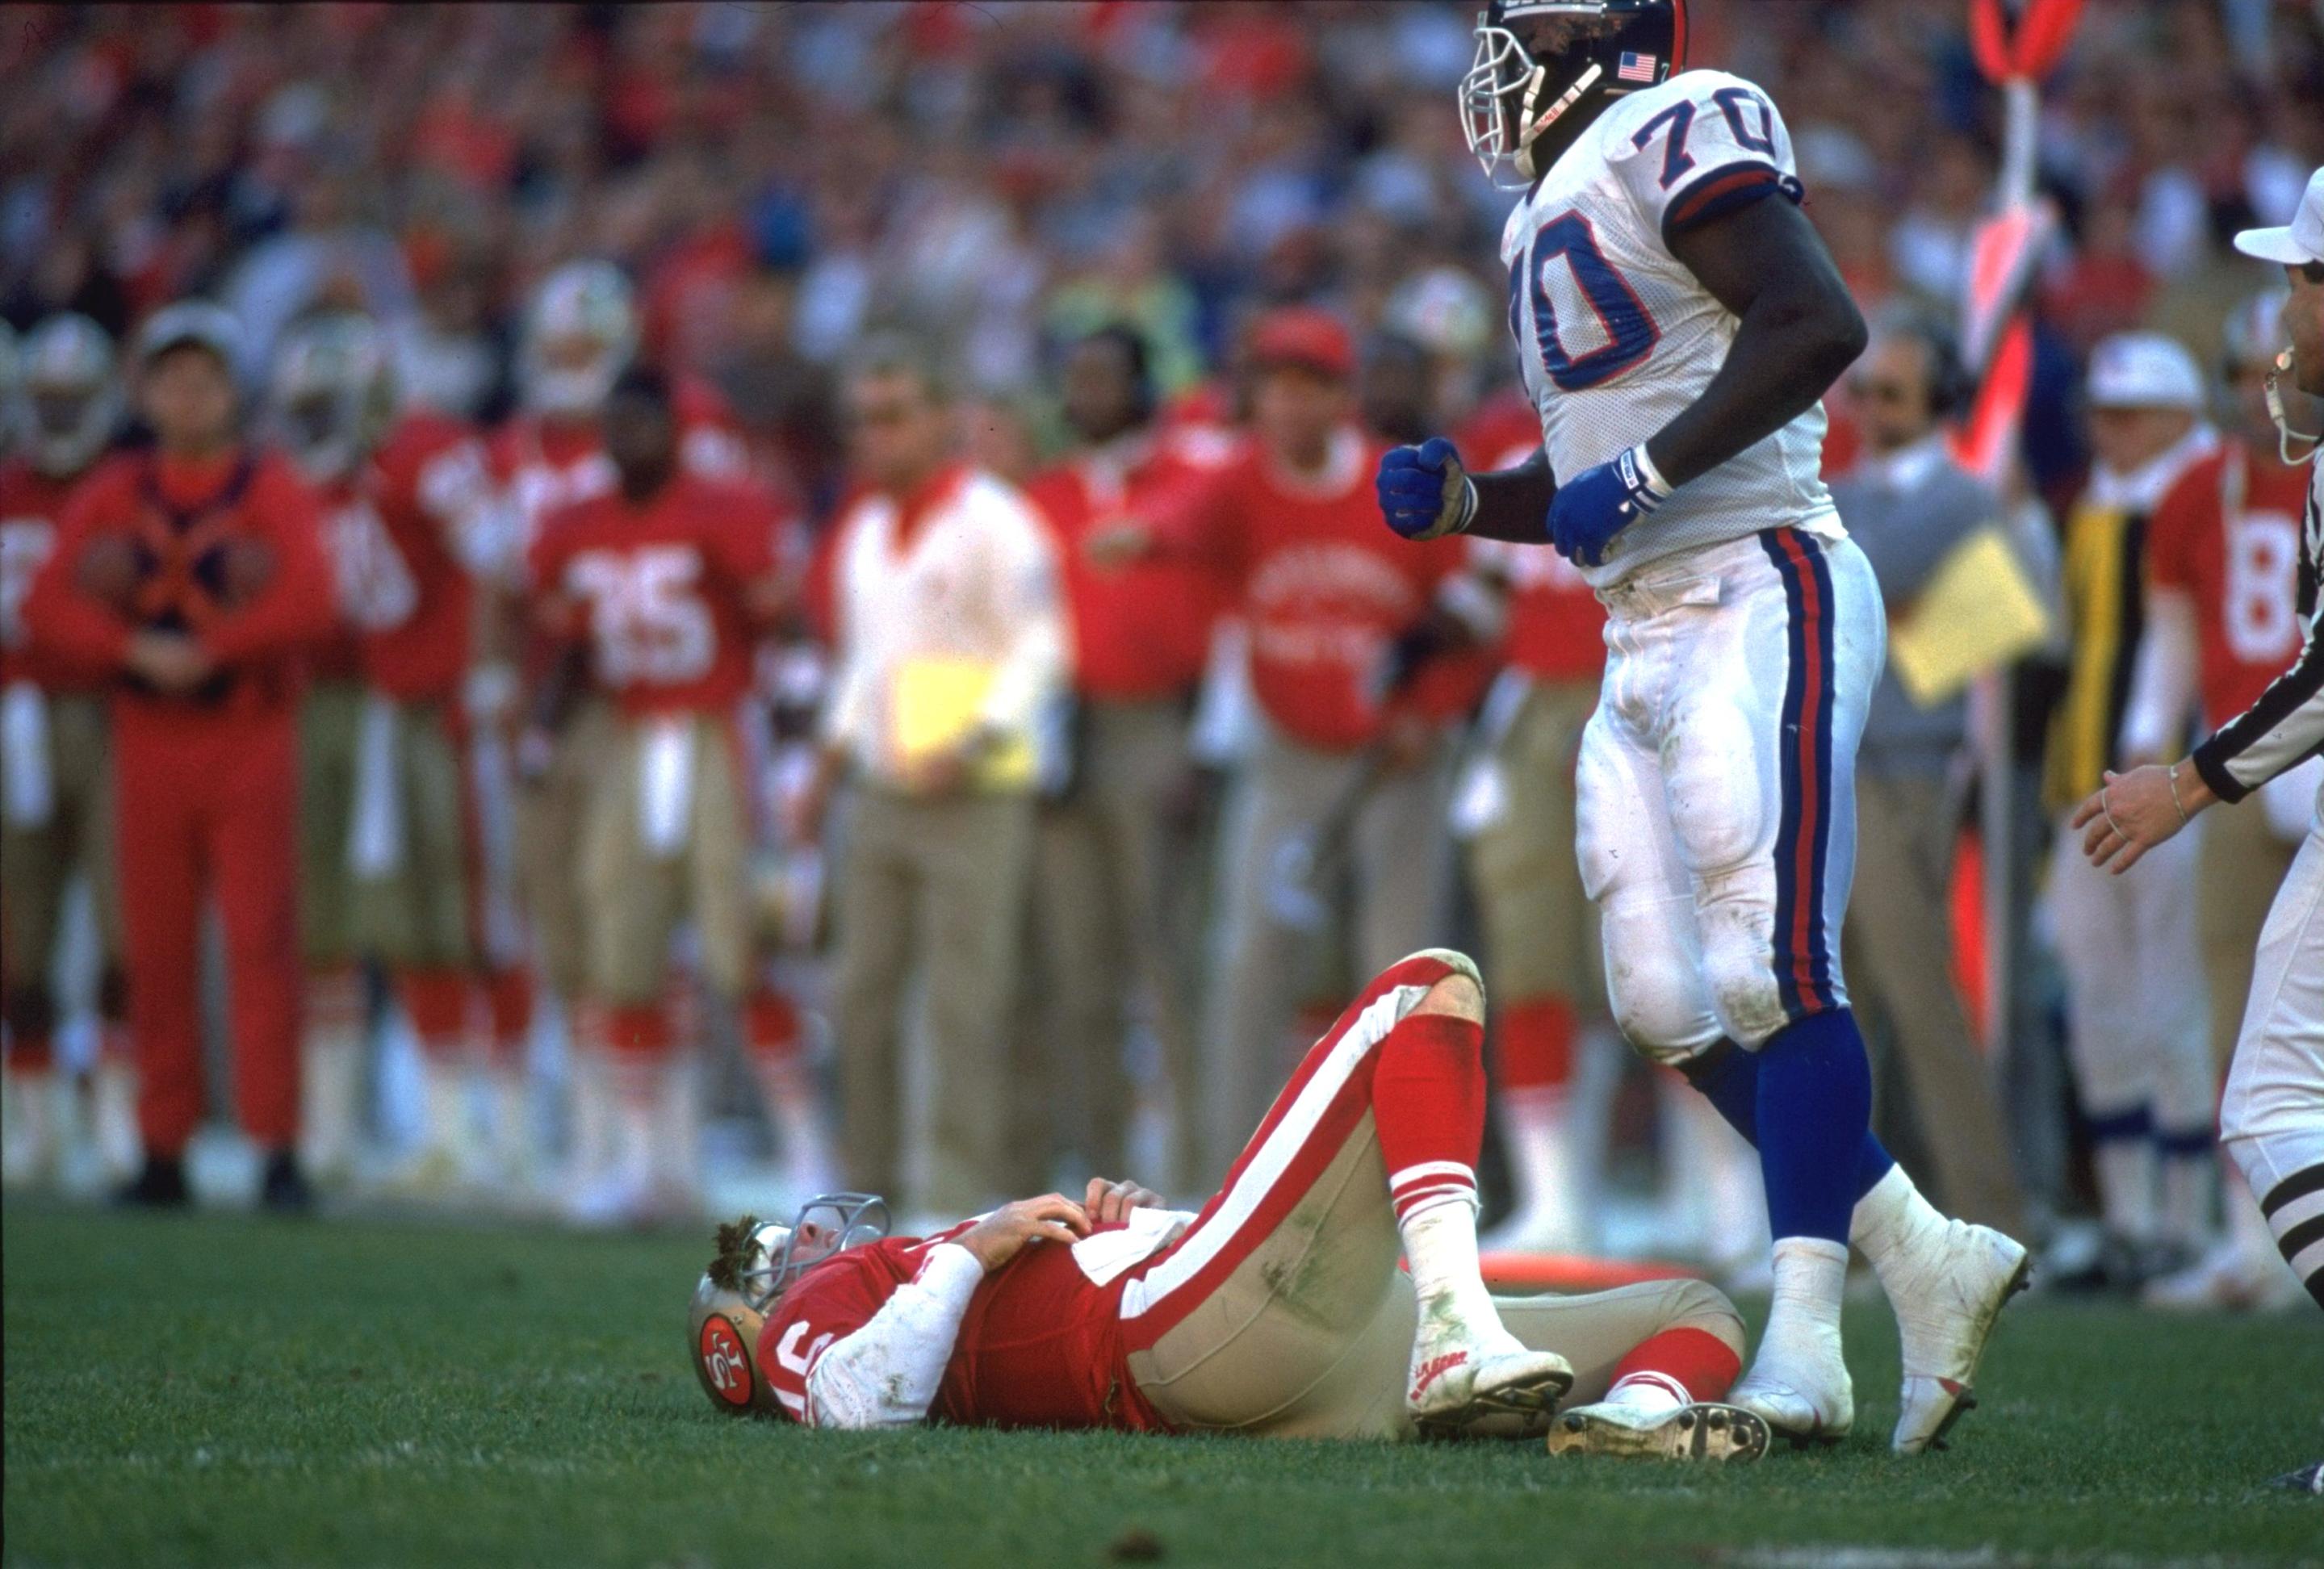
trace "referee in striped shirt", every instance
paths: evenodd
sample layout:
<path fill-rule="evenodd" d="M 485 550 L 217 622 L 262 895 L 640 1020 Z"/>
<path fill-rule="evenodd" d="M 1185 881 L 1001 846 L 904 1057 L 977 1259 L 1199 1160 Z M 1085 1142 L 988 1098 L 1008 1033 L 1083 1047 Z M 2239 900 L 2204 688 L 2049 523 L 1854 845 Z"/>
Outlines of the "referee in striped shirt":
<path fill-rule="evenodd" d="M 2222 1140 L 2243 1170 L 2284 1257 L 2324 1306 L 2324 790 L 2319 790 L 2317 817 L 2277 896 L 2262 934 L 2250 995 L 2222 1103 Z M 2263 783 L 2324 749 L 2324 609 L 2319 609 L 2319 580 L 2324 580 L 2324 465 L 2318 465 L 2310 483 L 2299 589 L 2309 633 L 2298 660 L 2247 711 L 2223 726 L 2181 763 L 2109 775 L 2073 817 L 2091 862 L 2122 872 L 2215 801 L 2238 802 Z M 2283 378 L 2297 383 L 2296 409 L 2276 408 L 2287 459 L 2315 461 L 2324 437 L 2324 170 L 2317 171 L 2290 226 L 2244 231 L 2235 243 L 2245 254 L 2284 267 L 2292 291 L 2281 319 L 2293 344 Z M 2282 1480 L 2305 1491 L 2324 1491 L 2324 1463 Z"/>

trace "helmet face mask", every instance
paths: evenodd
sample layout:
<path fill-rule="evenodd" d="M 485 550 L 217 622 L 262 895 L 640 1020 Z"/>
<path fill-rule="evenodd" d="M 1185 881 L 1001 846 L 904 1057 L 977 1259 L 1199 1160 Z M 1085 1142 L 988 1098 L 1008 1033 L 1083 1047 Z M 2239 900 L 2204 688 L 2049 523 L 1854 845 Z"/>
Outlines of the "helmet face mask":
<path fill-rule="evenodd" d="M 278 358 L 272 390 L 271 420 L 273 434 L 310 479 L 327 482 L 345 477 L 374 449 L 392 417 L 394 392 L 384 338 L 368 319 L 350 314 L 316 318 L 292 330 Z"/>
<path fill-rule="evenodd" d="M 120 419 L 122 398 L 113 343 L 104 330 L 84 316 L 68 313 L 47 318 L 25 338 L 18 380 L 11 397 L 6 420 L 35 466 L 46 475 L 60 477 L 77 474 L 95 461 L 112 440 Z"/>
<path fill-rule="evenodd" d="M 1471 151 L 1498 189 L 1523 189 L 1547 168 L 1535 154 L 1534 144 L 1551 126 L 1593 96 L 1614 97 L 1658 84 L 1683 66 L 1684 0 L 1493 0 L 1475 23 L 1476 52 L 1460 89 L 1463 129 Z"/>

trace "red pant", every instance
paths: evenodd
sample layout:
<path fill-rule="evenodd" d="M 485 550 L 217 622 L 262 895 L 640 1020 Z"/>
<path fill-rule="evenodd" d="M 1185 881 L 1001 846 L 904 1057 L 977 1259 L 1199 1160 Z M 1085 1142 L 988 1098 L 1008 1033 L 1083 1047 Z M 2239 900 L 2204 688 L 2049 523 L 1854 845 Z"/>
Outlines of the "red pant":
<path fill-rule="evenodd" d="M 203 1111 L 199 935 L 206 896 L 215 895 L 223 918 L 235 1091 L 244 1130 L 270 1149 L 291 1144 L 298 1126 L 301 970 L 296 918 L 298 774 L 294 714 L 287 706 L 235 709 L 180 707 L 128 698 L 115 703 L 119 856 L 132 1022 L 140 1077 L 139 1116 L 148 1153 L 169 1158 L 182 1154 Z"/>

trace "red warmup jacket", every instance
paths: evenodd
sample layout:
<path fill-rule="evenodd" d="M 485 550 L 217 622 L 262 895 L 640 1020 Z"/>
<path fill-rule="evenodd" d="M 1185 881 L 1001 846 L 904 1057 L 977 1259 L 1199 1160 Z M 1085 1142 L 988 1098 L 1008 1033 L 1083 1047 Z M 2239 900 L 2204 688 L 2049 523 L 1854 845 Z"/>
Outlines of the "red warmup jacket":
<path fill-rule="evenodd" d="M 188 633 L 219 669 L 217 677 L 193 694 L 164 695 L 131 678 L 117 688 L 116 711 L 129 716 L 151 707 L 250 713 L 288 710 L 302 681 L 302 647 L 327 635 L 337 623 L 333 577 L 321 540 L 318 497 L 282 457 L 239 447 L 217 457 L 191 460 L 151 453 L 124 454 L 99 468 L 70 499 L 60 521 L 57 546 L 26 597 L 25 621 L 32 640 L 71 661 L 119 671 L 136 632 L 166 630 Z M 107 602 L 88 583 L 91 555 L 127 546 L 134 560 L 134 589 L 125 605 Z M 244 604 L 228 605 L 229 561 L 238 541 L 259 545 L 267 562 L 263 583 Z"/>

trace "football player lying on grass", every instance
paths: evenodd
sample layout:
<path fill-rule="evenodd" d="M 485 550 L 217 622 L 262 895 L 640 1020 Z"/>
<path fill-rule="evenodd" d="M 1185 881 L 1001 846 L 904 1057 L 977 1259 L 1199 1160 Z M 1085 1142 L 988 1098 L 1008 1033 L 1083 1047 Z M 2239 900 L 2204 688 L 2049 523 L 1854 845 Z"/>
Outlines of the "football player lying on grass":
<path fill-rule="evenodd" d="M 1479 1272 L 1474 1170 L 1484 1120 L 1483 993 L 1475 964 L 1462 954 L 1433 949 L 1404 959 L 1373 979 L 1301 1062 L 1218 1191 L 1198 1213 L 1174 1212 L 1137 1184 L 1093 1180 L 1082 1203 L 1055 1194 L 1011 1204 L 926 1238 L 887 1238 L 881 1201 L 856 1194 L 816 1200 L 790 1226 L 746 1221 L 720 1230 L 719 1253 L 693 1297 L 691 1348 L 697 1372 L 715 1403 L 826 1427 L 871 1428 L 918 1423 L 1353 1438 L 1548 1436 L 1552 1451 L 1736 1461 L 1763 1454 L 1768 1432 L 1759 1417 L 1717 1402 L 1738 1373 L 1742 1323 L 1723 1294 L 1698 1279 L 1652 1282 L 1584 1297 L 1492 1297 Z"/>

